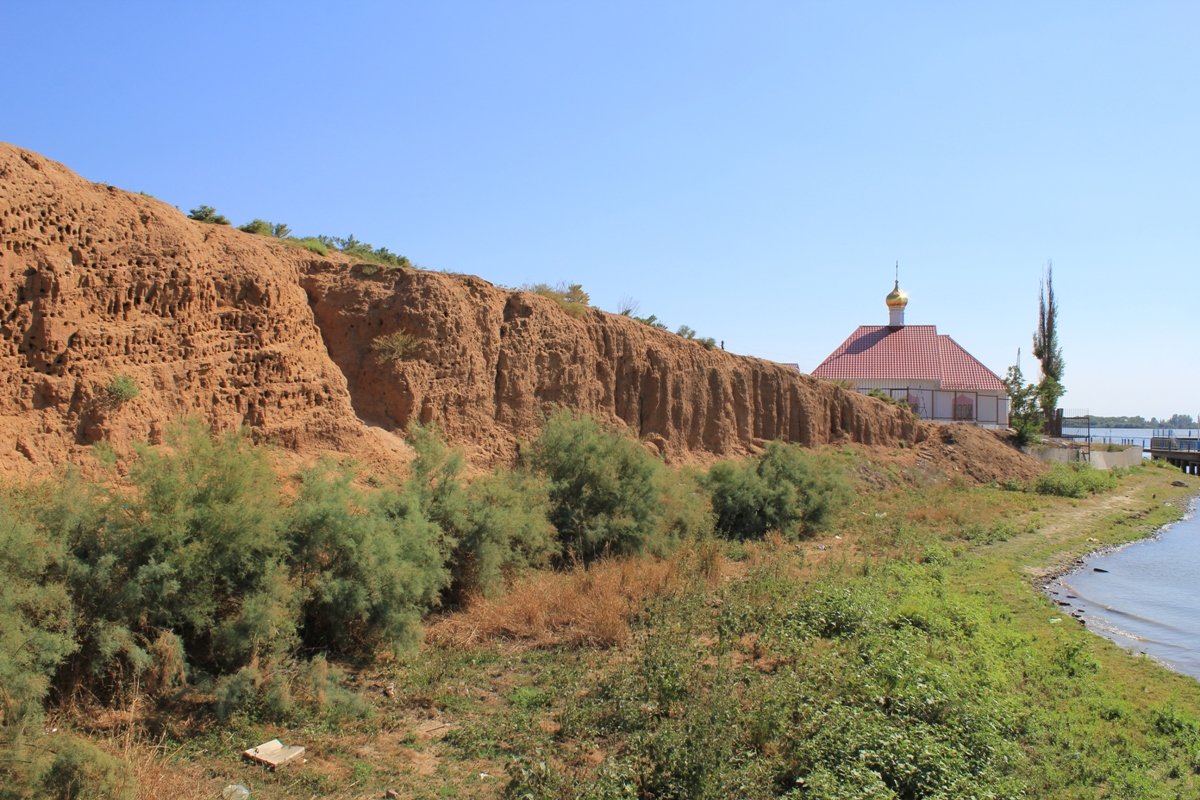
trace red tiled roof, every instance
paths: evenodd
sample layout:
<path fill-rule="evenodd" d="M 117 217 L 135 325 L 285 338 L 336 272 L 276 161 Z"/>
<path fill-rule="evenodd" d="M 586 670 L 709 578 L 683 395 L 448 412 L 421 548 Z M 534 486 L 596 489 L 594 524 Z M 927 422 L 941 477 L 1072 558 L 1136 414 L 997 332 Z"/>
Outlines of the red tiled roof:
<path fill-rule="evenodd" d="M 861 326 L 812 372 L 813 376 L 830 379 L 882 381 L 939 381 L 942 389 L 993 392 L 1001 392 L 1005 389 L 999 378 L 968 353 L 949 336 L 938 334 L 934 325 L 912 325 L 895 328 L 887 326 Z"/>
<path fill-rule="evenodd" d="M 948 335 L 939 335 L 942 376 L 941 388 L 949 390 L 958 390 L 996 392 L 1005 392 L 1005 388 L 999 377 L 975 358 Z"/>
<path fill-rule="evenodd" d="M 931 325 L 913 325 L 896 328 L 885 326 L 861 326 L 819 366 L 812 372 L 814 376 L 832 379 L 908 380 L 936 381 L 941 378 L 940 359 L 936 327 Z"/>

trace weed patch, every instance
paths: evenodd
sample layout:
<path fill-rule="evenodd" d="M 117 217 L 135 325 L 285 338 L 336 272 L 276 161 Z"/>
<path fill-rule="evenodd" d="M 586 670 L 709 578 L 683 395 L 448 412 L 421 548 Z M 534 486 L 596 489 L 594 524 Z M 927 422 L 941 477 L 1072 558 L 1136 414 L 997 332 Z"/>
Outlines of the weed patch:
<path fill-rule="evenodd" d="M 387 364 L 408 359 L 419 353 L 423 343 L 420 337 L 401 331 L 391 333 L 378 336 L 373 339 L 371 348 L 375 355 L 376 362 L 380 364 Z"/>
<path fill-rule="evenodd" d="M 1098 470 L 1078 461 L 1068 464 L 1056 464 L 1032 482 L 1030 489 L 1039 494 L 1076 498 L 1080 498 L 1112 489 L 1117 485 L 1117 478 L 1110 471 Z"/>

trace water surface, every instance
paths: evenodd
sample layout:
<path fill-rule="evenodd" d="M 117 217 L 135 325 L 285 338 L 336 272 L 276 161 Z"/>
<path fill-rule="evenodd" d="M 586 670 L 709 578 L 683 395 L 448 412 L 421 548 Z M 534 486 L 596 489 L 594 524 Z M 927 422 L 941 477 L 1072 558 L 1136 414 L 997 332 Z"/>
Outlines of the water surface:
<path fill-rule="evenodd" d="M 1200 679 L 1200 517 L 1196 513 L 1198 501 L 1194 499 L 1185 518 L 1165 528 L 1153 538 L 1133 543 L 1114 551 L 1088 558 L 1080 569 L 1064 576 L 1049 587 L 1052 599 L 1064 603 L 1063 612 L 1079 615 L 1091 629 L 1136 652 L 1142 652 L 1185 674 Z"/>
<path fill-rule="evenodd" d="M 1096 443 L 1141 445 L 1145 448 L 1149 447 L 1151 438 L 1164 436 L 1182 439 L 1196 439 L 1200 433 L 1197 429 L 1145 428 L 1105 428 L 1099 427 L 1085 428 L 1064 426 L 1063 431 L 1064 436 L 1082 439 L 1089 437 Z"/>

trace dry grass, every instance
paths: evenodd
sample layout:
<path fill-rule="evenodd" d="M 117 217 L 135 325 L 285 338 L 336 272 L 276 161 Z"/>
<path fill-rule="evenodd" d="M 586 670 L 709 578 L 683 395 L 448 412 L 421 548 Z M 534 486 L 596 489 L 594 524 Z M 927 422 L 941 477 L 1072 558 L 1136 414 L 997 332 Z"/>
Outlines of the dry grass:
<path fill-rule="evenodd" d="M 466 647 L 498 640 L 516 642 L 532 647 L 576 646 L 617 647 L 628 641 L 631 621 L 651 600 L 674 592 L 684 580 L 717 581 L 725 564 L 715 545 L 703 543 L 683 549 L 671 559 L 661 560 L 650 556 L 604 560 L 587 567 L 578 566 L 566 572 L 539 572 L 517 581 L 505 595 L 493 599 L 475 597 L 468 601 L 465 610 L 445 616 L 428 627 L 427 638 L 433 644 Z"/>
<path fill-rule="evenodd" d="M 137 740 L 124 743 L 119 754 L 130 766 L 136 779 L 138 800 L 159 800 L 166 797 L 175 800 L 207 800 L 216 796 L 223 786 L 236 781 L 228 780 L 214 780 L 201 764 L 193 761 L 176 758 L 178 747 L 175 752 L 163 742 L 155 743 Z"/>
<path fill-rule="evenodd" d="M 158 800 L 165 797 L 174 800 L 207 800 L 219 795 L 220 789 L 231 781 L 222 781 L 201 763 L 180 756 L 185 746 L 170 742 L 168 732 L 152 734 L 155 698 L 140 681 L 136 680 L 117 694 L 122 698 L 119 705 L 106 706 L 89 697 L 76 696 L 49 720 L 54 729 L 72 730 L 119 759 L 128 767 L 133 786 L 129 787 L 139 800 Z M 152 647 L 165 648 L 171 655 L 175 650 L 167 639 L 161 637 Z M 162 672 L 154 676 L 159 685 L 167 685 L 162 680 L 173 668 L 169 662 Z"/>

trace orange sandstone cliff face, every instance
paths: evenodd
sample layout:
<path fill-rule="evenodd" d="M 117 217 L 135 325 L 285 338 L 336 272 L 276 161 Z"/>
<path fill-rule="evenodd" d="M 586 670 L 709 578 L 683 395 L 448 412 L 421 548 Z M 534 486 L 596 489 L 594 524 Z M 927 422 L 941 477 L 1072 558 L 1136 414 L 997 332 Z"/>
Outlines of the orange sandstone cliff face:
<path fill-rule="evenodd" d="M 318 446 L 349 447 L 361 436 L 340 371 L 328 359 L 299 280 L 308 253 L 280 243 L 266 242 L 225 227 L 194 223 L 163 202 L 84 181 L 60 165 L 9 146 L 0 146 L 0 464 L 50 465 L 69 459 L 82 446 L 106 439 L 119 446 L 138 440 L 159 440 L 166 423 L 191 414 L 222 430 L 245 425 L 290 447 Z M 131 378 L 140 393 L 123 403 L 108 390 L 118 377 Z"/>
<path fill-rule="evenodd" d="M 909 414 L 774 363 L 713 350 L 626 317 L 589 309 L 577 318 L 563 312 L 554 301 L 540 296 L 498 288 L 480 279 L 408 270 L 363 274 L 330 264 L 315 267 L 302 279 L 330 354 L 347 378 L 353 405 L 361 418 L 382 427 L 404 427 L 412 421 L 436 422 L 453 441 L 473 443 L 486 457 L 506 459 L 515 454 L 518 441 L 535 436 L 546 414 L 558 406 L 575 409 L 621 425 L 673 460 L 693 454 L 729 455 L 747 452 L 776 437 L 808 445 L 847 440 L 876 445 L 921 441 L 927 431 Z M 375 337 L 400 331 L 420 341 L 410 357 L 379 364 L 370 349 Z"/>
<path fill-rule="evenodd" d="M 179 211 L 154 199 L 87 182 L 57 163 L 8 145 L 0 145 L 0 471 L 27 471 L 78 458 L 94 442 L 158 441 L 169 422 L 192 415 L 221 430 L 245 425 L 258 435 L 302 453 L 333 451 L 388 465 L 406 460 L 395 435 L 414 421 L 436 424 L 479 463 L 510 459 L 556 406 L 570 407 L 626 428 L 670 459 L 744 454 L 775 437 L 810 445 L 844 440 L 879 446 L 921 442 L 934 430 L 895 408 L 773 363 L 713 350 L 623 317 L 590 309 L 576 319 L 544 297 L 502 289 L 477 278 L 411 270 L 366 270 L 339 255 L 319 256 L 292 244 L 188 220 Z M 400 330 L 420 342 L 404 359 L 378 364 L 371 346 L 376 337 Z M 129 379 L 140 391 L 131 399 L 114 392 L 117 379 Z"/>

